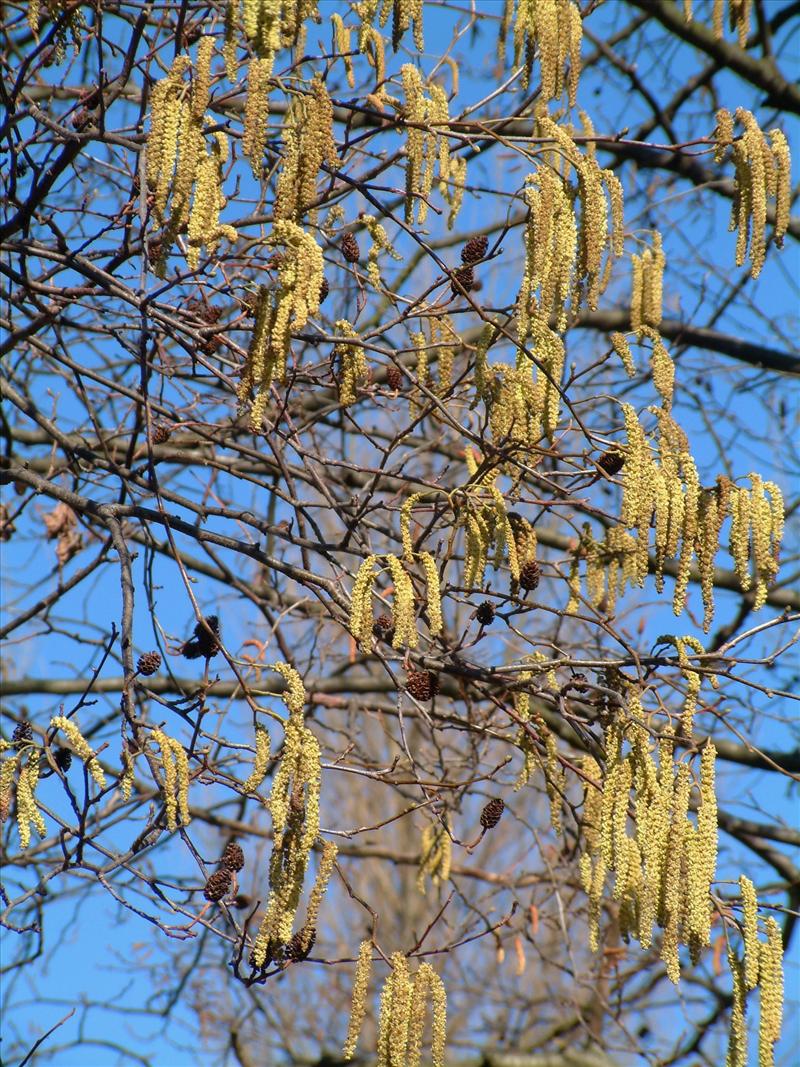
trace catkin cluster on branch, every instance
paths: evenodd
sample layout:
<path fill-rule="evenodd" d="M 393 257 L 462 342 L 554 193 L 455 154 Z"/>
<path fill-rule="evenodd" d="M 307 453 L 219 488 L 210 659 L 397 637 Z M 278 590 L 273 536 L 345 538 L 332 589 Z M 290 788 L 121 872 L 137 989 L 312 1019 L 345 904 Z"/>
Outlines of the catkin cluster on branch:
<path fill-rule="evenodd" d="M 89 773 L 100 789 L 104 789 L 106 785 L 105 775 L 90 746 L 83 736 L 78 726 L 74 721 L 63 716 L 56 716 L 51 719 L 50 728 L 54 730 L 60 730 L 68 739 L 75 753 L 84 763 Z"/>
<path fill-rule="evenodd" d="M 360 566 L 352 592 L 349 625 L 351 633 L 364 651 L 370 651 L 374 620 L 372 598 L 379 572 L 375 568 L 379 560 L 384 560 L 392 582 L 393 590 L 391 631 L 393 647 L 415 649 L 419 641 L 416 611 L 416 600 L 412 578 L 402 561 L 396 555 L 388 554 L 383 556 L 370 555 Z M 435 558 L 428 552 L 411 553 L 408 529 L 408 510 L 405 517 L 401 516 L 404 545 L 409 566 L 416 558 L 422 566 L 426 587 L 426 605 L 429 633 L 432 638 L 438 636 L 443 627 L 440 578 Z"/>
<path fill-rule="evenodd" d="M 87 23 L 79 4 L 71 3 L 66 0 L 45 0 L 45 6 L 49 16 L 56 28 L 52 42 L 53 52 L 53 60 L 56 65 L 61 65 L 66 58 L 67 36 L 71 36 L 76 53 L 80 48 Z M 42 5 L 41 0 L 29 0 L 27 7 L 27 23 L 37 42 L 39 38 L 39 28 Z"/>
<path fill-rule="evenodd" d="M 32 745 L 27 748 L 27 755 L 23 764 L 24 752 L 15 751 L 13 755 L 4 756 L 0 761 L 0 822 L 5 822 L 10 812 L 15 773 L 17 777 L 16 786 L 16 816 L 21 849 L 26 850 L 30 843 L 32 825 L 42 839 L 46 836 L 46 826 L 42 815 L 36 803 L 35 792 L 38 782 L 40 765 L 40 750 Z M 0 753 L 4 753 L 16 746 L 4 740 L 0 740 Z"/>
<path fill-rule="evenodd" d="M 791 164 L 788 143 L 782 131 L 778 128 L 769 131 L 769 140 L 761 130 L 754 115 L 744 108 L 737 108 L 733 116 L 725 109 L 718 110 L 715 137 L 717 145 L 716 160 L 721 161 L 726 149 L 730 149 L 735 169 L 735 192 L 729 229 L 737 231 L 736 266 L 742 266 L 749 252 L 752 278 L 757 278 L 764 264 L 766 253 L 767 200 L 774 199 L 774 216 L 773 239 L 777 247 L 782 247 L 789 220 L 791 189 Z M 743 134 L 735 136 L 735 121 L 743 127 Z"/>
<path fill-rule="evenodd" d="M 272 669 L 284 676 L 286 686 L 282 698 L 289 712 L 285 725 L 284 742 L 279 764 L 274 776 L 269 804 L 273 825 L 273 848 L 269 869 L 269 896 L 251 955 L 252 966 L 261 970 L 271 959 L 280 957 L 290 941 L 312 849 L 319 833 L 319 804 L 321 781 L 320 744 L 304 722 L 305 689 L 298 673 L 286 663 L 276 663 Z M 307 948 L 315 922 L 317 910 L 332 870 L 336 851 L 323 851 L 323 859 L 311 899 L 314 903 L 313 921 L 307 922 L 301 935 Z"/>
<path fill-rule="evenodd" d="M 546 165 L 542 164 L 526 182 L 524 198 L 529 210 L 525 233 L 526 258 L 517 311 L 517 328 L 522 344 L 528 335 L 527 321 L 537 314 L 545 319 L 555 316 L 560 331 L 566 326 L 566 301 L 569 296 L 571 313 L 575 315 L 584 301 L 591 310 L 596 310 L 599 298 L 609 282 L 611 258 L 622 256 L 624 231 L 622 186 L 613 171 L 600 168 L 592 150 L 581 151 L 565 128 L 543 113 L 537 118 L 538 135 L 553 140 L 554 146 Z M 567 184 L 573 170 L 577 178 L 576 190 Z M 575 204 L 580 203 L 580 223 L 575 212 Z M 609 257 L 603 270 L 603 255 L 607 248 Z"/>
<path fill-rule="evenodd" d="M 631 258 L 632 271 L 631 328 L 638 333 L 644 325 L 657 329 L 662 321 L 663 289 L 663 278 L 665 263 L 661 233 L 656 229 L 653 233 L 653 246 L 644 250 L 641 255 L 634 253 Z"/>
<path fill-rule="evenodd" d="M 333 136 L 333 107 L 324 80 L 316 73 L 310 84 L 308 92 L 292 98 L 287 110 L 282 132 L 283 141 L 282 166 L 278 177 L 274 208 L 274 217 L 299 222 L 304 214 L 317 198 L 316 184 L 318 175 L 323 163 L 334 169 L 339 163 Z"/>
<path fill-rule="evenodd" d="M 360 342 L 359 335 L 347 319 L 336 320 L 334 327 L 335 332 L 343 338 L 352 339 L 355 344 L 342 340 L 334 346 L 333 355 L 337 364 L 336 371 L 338 386 L 339 402 L 344 406 L 349 406 L 358 400 L 358 386 L 368 381 L 370 372 L 364 348 Z"/>
<path fill-rule="evenodd" d="M 665 561 L 677 558 L 677 573 L 673 598 L 674 614 L 682 614 L 693 560 L 696 556 L 704 608 L 703 628 L 707 633 L 713 619 L 715 562 L 721 528 L 727 517 L 731 518 L 730 549 L 743 592 L 751 588 L 751 560 L 756 582 L 754 608 L 765 604 L 769 584 L 776 578 L 785 507 L 779 487 L 771 482 L 763 482 L 757 474 L 750 475 L 752 490 L 737 486 L 725 477 L 719 477 L 713 487 L 703 489 L 685 435 L 673 420 L 667 408 L 651 409 L 659 421 L 659 443 L 656 455 L 632 405 L 623 404 L 627 441 L 622 479 L 623 487 L 620 529 L 610 528 L 602 545 L 581 546 L 593 579 L 588 583 L 598 594 L 591 597 L 595 603 L 613 589 L 621 590 L 626 582 L 642 587 L 649 570 L 650 529 L 654 529 L 656 588 L 663 589 Z M 671 388 L 671 372 L 664 366 L 660 385 L 666 404 Z M 604 566 L 615 567 L 613 578 L 609 569 L 605 592 L 597 571 Z M 632 543 L 625 531 L 637 531 Z"/>
<path fill-rule="evenodd" d="M 163 276 L 169 251 L 178 236 L 188 231 L 188 263 L 191 269 L 197 269 L 202 245 L 213 253 L 222 237 L 234 242 L 237 235 L 233 227 L 219 223 L 219 213 L 225 202 L 222 192 L 223 169 L 228 157 L 227 137 L 219 131 L 212 136 L 210 153 L 206 148 L 205 125 L 211 79 L 211 63 L 214 47 L 214 37 L 202 36 L 198 45 L 197 60 L 190 85 L 183 76 L 193 69 L 190 56 L 180 55 L 176 57 L 167 76 L 155 85 L 151 98 L 150 128 L 147 139 L 146 158 L 147 185 L 153 194 L 153 212 L 156 223 L 164 227 L 158 242 L 159 250 L 155 267 L 157 275 Z"/>
<path fill-rule="evenodd" d="M 262 724 L 255 724 L 255 755 L 252 772 L 242 784 L 242 791 L 247 794 L 255 792 L 263 782 L 266 776 L 270 758 L 271 744 L 269 732 Z"/>
<path fill-rule="evenodd" d="M 490 482 L 473 480 L 462 489 L 463 496 L 458 508 L 458 525 L 464 528 L 464 566 L 463 583 L 468 589 L 483 586 L 485 570 L 491 559 L 495 569 L 499 569 L 506 557 L 513 584 L 520 582 L 520 561 L 515 533 L 512 522 L 506 509 L 504 497 L 492 478 Z M 476 465 L 471 450 L 467 449 L 465 454 L 470 472 L 474 479 Z"/>
<path fill-rule="evenodd" d="M 171 832 L 178 828 L 178 816 L 180 816 L 180 824 L 186 826 L 191 821 L 188 804 L 189 768 L 188 758 L 184 749 L 180 742 L 168 736 L 161 729 L 152 729 L 152 738 L 159 746 L 164 776 L 163 793 L 167 822 L 167 828 Z"/>
<path fill-rule="evenodd" d="M 541 71 L 541 97 L 545 102 L 559 98 L 566 88 L 570 107 L 575 105 L 581 62 L 582 21 L 579 6 L 572 0 L 505 0 L 498 49 L 501 62 L 505 57 L 506 37 L 513 20 L 514 65 L 523 64 L 523 87 L 528 88 L 534 57 L 537 52 Z"/>
<path fill-rule="evenodd" d="M 712 31 L 716 39 L 722 39 L 724 34 L 724 8 L 727 1 L 729 29 L 736 32 L 739 46 L 745 48 L 750 30 L 750 19 L 752 0 L 713 0 L 712 13 Z M 694 0 L 683 0 L 684 19 L 688 22 L 692 21 L 694 14 Z"/>
<path fill-rule="evenodd" d="M 747 1037 L 745 1025 L 746 994 L 758 987 L 760 998 L 758 1049 L 758 1067 L 774 1067 L 774 1047 L 781 1034 L 784 996 L 782 935 L 779 923 L 770 915 L 764 922 L 766 941 L 760 940 L 757 892 L 748 876 L 742 875 L 739 880 L 742 909 L 742 920 L 740 924 L 743 952 L 740 958 L 732 942 L 728 943 L 728 958 L 733 981 L 733 1000 L 727 1062 L 731 1067 L 747 1067 L 748 1059 Z"/>
<path fill-rule="evenodd" d="M 446 1039 L 446 993 L 442 981 L 430 965 L 424 962 L 412 976 L 406 956 L 398 952 L 391 955 L 391 971 L 384 984 L 380 997 L 376 1067 L 420 1067 L 426 1018 L 429 1007 L 432 1019 L 430 1057 L 431 1067 L 444 1067 L 444 1055 Z M 354 985 L 350 1027 L 344 1053 L 345 1059 L 352 1059 L 364 1014 L 369 974 L 369 942 L 364 942 L 360 952 Z"/>
<path fill-rule="evenodd" d="M 255 324 L 238 392 L 240 403 L 244 404 L 252 391 L 257 392 L 251 410 L 251 424 L 254 430 L 260 429 L 273 379 L 284 380 L 292 333 L 306 326 L 310 316 L 318 313 L 324 274 L 323 253 L 314 238 L 292 220 L 277 220 L 269 244 L 284 246 L 278 268 L 278 287 L 276 291 L 264 285 L 260 286 L 257 295 Z"/>
<path fill-rule="evenodd" d="M 715 877 L 717 848 L 717 810 L 714 784 L 716 751 L 710 740 L 702 749 L 697 785 L 696 822 L 689 815 L 693 778 L 688 763 L 673 764 L 674 739 L 668 729 L 655 747 L 644 721 L 638 690 L 628 687 L 626 719 L 615 719 L 605 730 L 606 762 L 604 772 L 593 759 L 584 759 L 584 835 L 586 846 L 580 862 L 582 880 L 589 899 L 590 945 L 595 952 L 599 946 L 602 901 L 608 876 L 614 874 L 613 899 L 619 903 L 619 923 L 624 940 L 634 937 L 645 949 L 651 945 L 654 925 L 662 927 L 661 956 L 670 979 L 677 984 L 680 976 L 679 947 L 686 944 L 696 962 L 702 948 L 710 944 L 711 905 L 710 888 Z"/>
<path fill-rule="evenodd" d="M 394 247 L 391 243 L 385 229 L 375 216 L 368 214 L 360 215 L 360 220 L 367 230 L 371 239 L 371 245 L 368 253 L 367 274 L 371 283 L 376 290 L 381 290 L 383 286 L 378 261 L 380 254 L 384 251 L 394 260 L 401 261 L 403 257 Z"/>
<path fill-rule="evenodd" d="M 466 174 L 466 161 L 460 160 L 457 166 L 453 167 L 448 144 L 449 103 L 444 89 L 437 83 L 430 83 L 426 89 L 419 71 L 413 64 L 404 64 L 401 69 L 404 98 L 403 117 L 407 125 L 405 222 L 411 224 L 415 221 L 420 225 L 426 220 L 429 206 L 428 201 L 434 182 L 434 171 L 438 174 L 439 190 L 442 196 L 454 206 L 447 224 L 452 227 L 462 195 Z"/>

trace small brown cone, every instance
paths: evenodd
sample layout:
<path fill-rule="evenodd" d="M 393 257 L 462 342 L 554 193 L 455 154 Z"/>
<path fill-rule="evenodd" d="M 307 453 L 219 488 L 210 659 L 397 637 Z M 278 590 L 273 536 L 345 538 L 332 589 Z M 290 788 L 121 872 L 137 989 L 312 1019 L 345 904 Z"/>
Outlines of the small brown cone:
<path fill-rule="evenodd" d="M 420 670 L 412 670 L 408 673 L 406 685 L 407 691 L 416 699 L 423 702 L 431 700 L 438 692 L 438 680 L 436 676 L 428 671 Z"/>
<path fill-rule="evenodd" d="M 204 889 L 204 897 L 211 902 L 219 902 L 227 893 L 231 889 L 232 875 L 231 871 L 226 868 L 221 868 L 209 876 Z"/>
<path fill-rule="evenodd" d="M 150 676 L 156 673 L 159 669 L 161 665 L 161 655 L 156 651 L 150 651 L 141 655 L 137 662 L 137 671 L 144 676 Z"/>
<path fill-rule="evenodd" d="M 236 841 L 227 842 L 220 861 L 220 868 L 233 872 L 238 872 L 243 868 L 245 860 L 242 848 Z"/>
<path fill-rule="evenodd" d="M 468 292 L 472 289 L 474 282 L 474 271 L 471 265 L 465 265 L 454 272 L 454 276 L 451 285 L 451 290 L 454 297 L 458 297 L 462 295 L 459 285 Z"/>
<path fill-rule="evenodd" d="M 480 823 L 484 830 L 489 830 L 494 828 L 499 822 L 503 814 L 505 807 L 504 801 L 499 798 L 492 798 L 484 807 L 480 816 Z"/>
<path fill-rule="evenodd" d="M 597 461 L 598 466 L 610 476 L 614 476 L 621 471 L 625 463 L 625 458 L 623 453 L 617 450 L 613 449 L 604 453 Z"/>
<path fill-rule="evenodd" d="M 489 601 L 485 601 L 480 604 L 476 610 L 475 616 L 478 622 L 484 626 L 490 625 L 495 620 L 495 609 L 493 603 Z"/>
<path fill-rule="evenodd" d="M 357 239 L 353 233 L 346 233 L 342 238 L 340 242 L 340 249 L 345 260 L 353 265 L 358 262 L 360 258 L 360 251 Z"/>
<path fill-rule="evenodd" d="M 397 368 L 392 366 L 387 369 L 386 377 L 387 386 L 391 389 L 399 391 L 403 386 L 404 377 L 401 371 Z"/>
<path fill-rule="evenodd" d="M 534 560 L 530 560 L 521 567 L 519 582 L 521 588 L 530 591 L 534 590 L 538 587 L 541 575 L 539 564 Z"/>
<path fill-rule="evenodd" d="M 465 246 L 461 253 L 461 259 L 464 264 L 470 265 L 482 259 L 485 255 L 488 248 L 488 237 L 485 235 L 480 235 L 470 239 Z"/>

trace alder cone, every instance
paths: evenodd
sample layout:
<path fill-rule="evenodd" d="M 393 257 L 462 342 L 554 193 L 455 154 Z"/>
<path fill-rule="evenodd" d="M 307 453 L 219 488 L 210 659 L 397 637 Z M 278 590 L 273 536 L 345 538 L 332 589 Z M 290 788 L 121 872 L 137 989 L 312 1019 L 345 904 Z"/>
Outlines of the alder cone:
<path fill-rule="evenodd" d="M 285 949 L 285 959 L 290 962 L 299 962 L 306 959 L 310 953 L 316 941 L 316 928 L 312 927 L 307 936 L 307 943 L 304 948 L 303 942 L 306 937 L 306 930 L 299 931 L 292 936 Z"/>
<path fill-rule="evenodd" d="M 482 259 L 485 255 L 488 248 L 488 237 L 485 235 L 479 235 L 470 239 L 462 250 L 461 255 L 462 262 L 468 266 Z"/>
<path fill-rule="evenodd" d="M 320 304 L 326 299 L 329 294 L 330 290 L 330 286 L 328 281 L 324 276 L 320 286 L 319 296 L 319 300 Z"/>
<path fill-rule="evenodd" d="M 23 720 L 16 725 L 12 735 L 12 742 L 19 744 L 32 740 L 33 734 L 31 723 L 27 721 Z"/>
<path fill-rule="evenodd" d="M 384 640 L 390 640 L 394 630 L 393 622 L 390 616 L 381 613 L 376 619 L 373 625 L 373 634 L 377 639 Z"/>
<path fill-rule="evenodd" d="M 423 670 L 413 670 L 408 673 L 406 684 L 407 691 L 416 699 L 420 701 L 430 701 L 438 692 L 438 678 L 433 674 Z"/>
<path fill-rule="evenodd" d="M 541 575 L 540 567 L 534 559 L 525 563 L 521 568 L 519 582 L 521 588 L 531 591 L 538 587 Z"/>
<path fill-rule="evenodd" d="M 484 601 L 477 608 L 475 616 L 478 622 L 484 626 L 489 625 L 495 620 L 495 608 L 491 601 Z"/>
<path fill-rule="evenodd" d="M 150 676 L 156 673 L 159 669 L 161 665 L 161 655 L 156 651 L 150 651 L 141 655 L 137 662 L 137 671 L 144 676 Z"/>
<path fill-rule="evenodd" d="M 54 755 L 55 762 L 59 769 L 65 772 L 69 770 L 71 766 L 73 757 L 72 752 L 68 749 L 60 746 L 56 751 Z"/>
<path fill-rule="evenodd" d="M 503 814 L 505 807 L 504 801 L 499 798 L 492 798 L 484 807 L 480 816 L 480 824 L 486 830 L 494 828 L 499 822 Z"/>
<path fill-rule="evenodd" d="M 358 263 L 360 256 L 360 249 L 357 239 L 353 233 L 347 233 L 342 238 L 340 242 L 340 249 L 346 261 L 352 264 Z"/>
<path fill-rule="evenodd" d="M 599 467 L 601 467 L 608 475 L 613 476 L 621 471 L 625 463 L 625 458 L 623 453 L 617 450 L 609 450 L 602 455 L 597 462 Z"/>
<path fill-rule="evenodd" d="M 399 390 L 402 388 L 404 379 L 403 373 L 397 368 L 393 366 L 388 368 L 386 375 L 386 380 L 388 387 L 394 390 Z"/>
<path fill-rule="evenodd" d="M 245 862 L 243 850 L 238 843 L 231 841 L 226 845 L 220 860 L 220 868 L 233 872 L 239 872 L 243 867 Z"/>
<path fill-rule="evenodd" d="M 208 878 L 204 890 L 204 897 L 211 902 L 218 902 L 224 897 L 231 887 L 231 882 L 232 878 L 230 869 L 225 868 L 221 868 Z"/>
<path fill-rule="evenodd" d="M 462 295 L 457 283 L 458 283 L 468 292 L 473 288 L 475 280 L 473 267 L 468 264 L 455 271 L 451 287 L 451 291 L 455 297 Z"/>
<path fill-rule="evenodd" d="M 158 423 L 153 426 L 151 434 L 151 443 L 155 445 L 166 443 L 171 436 L 172 428 L 166 424 L 162 423 Z"/>

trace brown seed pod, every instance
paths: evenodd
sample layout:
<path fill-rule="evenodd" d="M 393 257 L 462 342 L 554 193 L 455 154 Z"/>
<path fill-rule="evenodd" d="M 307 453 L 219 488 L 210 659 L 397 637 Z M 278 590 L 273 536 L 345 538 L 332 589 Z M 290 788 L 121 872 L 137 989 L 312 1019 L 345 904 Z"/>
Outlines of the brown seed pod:
<path fill-rule="evenodd" d="M 438 692 L 438 678 L 433 674 L 427 671 L 421 670 L 411 670 L 408 674 L 406 682 L 406 687 L 411 696 L 420 701 L 430 701 Z"/>
<path fill-rule="evenodd" d="M 240 845 L 236 841 L 231 841 L 226 844 L 220 860 L 220 868 L 228 870 L 232 872 L 238 872 L 243 868 L 245 860 L 243 851 Z"/>
<path fill-rule="evenodd" d="M 193 639 L 185 643 L 182 650 L 182 654 L 186 659 L 211 658 L 219 652 L 219 643 L 217 639 L 219 635 L 219 620 L 217 615 L 210 615 L 195 626 Z"/>
<path fill-rule="evenodd" d="M 597 461 L 597 465 L 610 476 L 616 475 L 623 467 L 625 463 L 625 457 L 623 453 L 615 449 L 611 449 L 603 454 Z"/>
<path fill-rule="evenodd" d="M 451 283 L 451 290 L 454 297 L 458 297 L 462 295 L 459 285 L 468 292 L 472 289 L 475 280 L 473 267 L 468 264 L 457 269 L 454 273 L 453 279 Z"/>
<path fill-rule="evenodd" d="M 12 742 L 16 744 L 21 745 L 33 739 L 33 730 L 30 722 L 23 720 L 16 725 L 12 735 Z"/>
<path fill-rule="evenodd" d="M 137 671 L 144 676 L 150 676 L 156 673 L 159 669 L 161 665 L 161 655 L 156 651 L 150 651 L 141 655 L 137 662 Z"/>
<path fill-rule="evenodd" d="M 394 632 L 394 628 L 391 617 L 382 613 L 376 619 L 373 625 L 373 634 L 377 639 L 389 641 L 392 637 Z"/>
<path fill-rule="evenodd" d="M 323 277 L 320 287 L 319 298 L 320 305 L 326 299 L 329 294 L 330 290 L 330 286 L 327 278 Z"/>
<path fill-rule="evenodd" d="M 68 748 L 60 747 L 55 751 L 54 758 L 55 762 L 59 769 L 65 772 L 69 770 L 71 766 L 73 757 L 71 752 Z"/>
<path fill-rule="evenodd" d="M 462 263 L 470 265 L 482 259 L 485 255 L 488 248 L 488 237 L 485 235 L 479 235 L 470 239 L 462 250 L 461 255 Z"/>
<path fill-rule="evenodd" d="M 484 626 L 489 625 L 495 620 L 495 609 L 493 603 L 489 601 L 485 601 L 480 604 L 476 610 L 475 617 L 480 624 Z"/>
<path fill-rule="evenodd" d="M 401 370 L 393 366 L 387 369 L 386 378 L 387 386 L 391 389 L 399 391 L 403 386 L 404 376 Z"/>
<path fill-rule="evenodd" d="M 340 249 L 345 260 L 350 263 L 354 264 L 358 262 L 360 258 L 360 249 L 357 239 L 353 233 L 346 233 L 342 238 L 340 242 Z"/>
<path fill-rule="evenodd" d="M 541 575 L 539 564 L 534 560 L 530 560 L 523 565 L 520 570 L 519 584 L 521 588 L 530 591 L 534 590 L 538 587 Z"/>
<path fill-rule="evenodd" d="M 165 423 L 157 423 L 153 425 L 151 435 L 151 443 L 154 445 L 162 444 L 169 440 L 172 431 L 172 427 Z"/>
<path fill-rule="evenodd" d="M 316 940 L 316 928 L 311 928 L 308 932 L 301 930 L 294 934 L 286 946 L 285 953 L 285 959 L 290 962 L 299 962 L 306 959 L 310 953 Z"/>
<path fill-rule="evenodd" d="M 488 830 L 494 828 L 499 822 L 503 814 L 505 807 L 504 801 L 499 798 L 492 798 L 484 807 L 480 816 L 480 823 L 484 830 Z"/>
<path fill-rule="evenodd" d="M 228 868 L 221 868 L 208 877 L 204 890 L 204 896 L 208 901 L 215 902 L 219 902 L 227 893 L 231 887 L 232 873 Z"/>

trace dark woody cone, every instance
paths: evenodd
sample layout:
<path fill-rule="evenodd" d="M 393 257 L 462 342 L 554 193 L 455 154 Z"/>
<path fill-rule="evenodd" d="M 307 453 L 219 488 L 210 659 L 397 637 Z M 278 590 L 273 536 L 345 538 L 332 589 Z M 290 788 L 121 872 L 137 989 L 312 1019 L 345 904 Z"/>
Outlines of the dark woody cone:
<path fill-rule="evenodd" d="M 486 804 L 481 813 L 480 818 L 480 823 L 484 830 L 489 830 L 494 828 L 499 822 L 503 814 L 505 807 L 504 801 L 499 798 L 494 798 Z"/>

